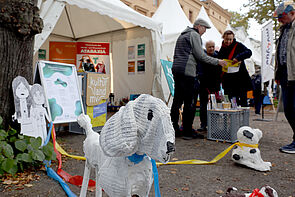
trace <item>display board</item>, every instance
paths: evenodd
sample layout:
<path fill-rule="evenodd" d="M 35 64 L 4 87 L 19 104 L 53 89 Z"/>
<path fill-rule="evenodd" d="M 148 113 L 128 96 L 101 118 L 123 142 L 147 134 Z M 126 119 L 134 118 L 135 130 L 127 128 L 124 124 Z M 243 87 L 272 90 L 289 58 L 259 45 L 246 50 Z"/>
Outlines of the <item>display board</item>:
<path fill-rule="evenodd" d="M 48 107 L 49 115 L 54 124 L 63 123 L 76 122 L 79 115 L 85 111 L 83 109 L 81 95 L 79 91 L 78 84 L 77 74 L 75 65 L 71 64 L 66 64 L 57 62 L 45 61 L 39 61 L 37 67 L 40 77 L 42 85 L 45 91 L 46 101 Z"/>
<path fill-rule="evenodd" d="M 87 85 L 86 98 L 86 102 L 87 106 L 94 106 L 99 104 L 102 99 L 107 99 L 109 95 L 110 91 L 110 75 L 105 74 L 101 74 L 90 72 L 88 73 L 87 74 Z"/>

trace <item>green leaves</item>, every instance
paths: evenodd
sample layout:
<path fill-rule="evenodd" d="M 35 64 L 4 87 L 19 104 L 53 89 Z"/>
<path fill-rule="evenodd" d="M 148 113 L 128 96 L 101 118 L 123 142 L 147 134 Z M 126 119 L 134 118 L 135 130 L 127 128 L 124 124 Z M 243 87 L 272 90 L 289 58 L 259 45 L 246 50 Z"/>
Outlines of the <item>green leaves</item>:
<path fill-rule="evenodd" d="M 2 169 L 10 174 L 14 174 L 18 171 L 17 162 L 18 161 L 11 159 L 13 158 L 6 158 L 2 163 L 1 167 Z"/>
<path fill-rule="evenodd" d="M 8 158 L 13 158 L 14 156 L 14 154 L 13 149 L 11 145 L 6 143 L 7 144 L 4 144 L 3 148 L 3 152 L 4 156 L 6 156 Z"/>
<path fill-rule="evenodd" d="M 25 152 L 23 151 L 27 148 L 27 144 L 25 140 L 19 140 L 15 142 L 15 147 L 22 152 Z"/>
<path fill-rule="evenodd" d="M 14 174 L 27 168 L 32 167 L 39 167 L 43 164 L 43 160 L 56 160 L 56 155 L 54 151 L 53 144 L 49 143 L 45 146 L 41 147 L 42 141 L 40 137 L 36 138 L 19 134 L 19 132 L 11 128 L 7 131 L 1 129 L 2 118 L 0 116 L 0 175 L 4 173 Z"/>

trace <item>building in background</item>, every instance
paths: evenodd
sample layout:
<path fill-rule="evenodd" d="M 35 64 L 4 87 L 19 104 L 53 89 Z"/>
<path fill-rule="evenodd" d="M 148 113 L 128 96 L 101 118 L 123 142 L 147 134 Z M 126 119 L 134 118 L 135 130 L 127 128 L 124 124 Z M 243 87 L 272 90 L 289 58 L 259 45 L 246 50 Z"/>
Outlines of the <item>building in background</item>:
<path fill-rule="evenodd" d="M 228 23 L 229 23 L 231 16 L 231 15 L 228 11 L 224 9 L 212 0 L 179 0 L 179 2 L 184 12 L 190 21 L 193 23 L 197 16 L 202 6 L 204 6 L 205 9 L 209 17 L 214 25 L 221 34 L 223 33 L 226 28 Z M 162 1 L 163 0 L 120 0 L 124 3 L 138 12 L 144 15 L 149 17 L 153 16 L 153 15 L 159 6 Z"/>

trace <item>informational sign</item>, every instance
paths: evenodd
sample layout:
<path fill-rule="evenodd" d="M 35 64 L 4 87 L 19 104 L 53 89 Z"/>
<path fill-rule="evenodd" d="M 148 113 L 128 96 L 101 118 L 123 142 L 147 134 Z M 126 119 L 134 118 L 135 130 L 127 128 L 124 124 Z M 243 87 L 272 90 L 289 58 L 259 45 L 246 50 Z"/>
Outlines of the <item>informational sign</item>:
<path fill-rule="evenodd" d="M 172 72 L 172 68 L 173 62 L 161 59 L 161 64 L 163 68 L 164 72 L 168 85 L 171 95 L 174 97 L 174 80 Z"/>
<path fill-rule="evenodd" d="M 135 74 L 135 61 L 129 61 L 128 64 L 128 74 Z"/>
<path fill-rule="evenodd" d="M 74 64 L 76 63 L 76 59 L 77 49 L 76 42 L 49 42 L 49 60 L 51 61 L 65 63 L 70 64 Z"/>
<path fill-rule="evenodd" d="M 86 100 L 86 105 L 89 106 L 94 106 L 98 105 L 101 101 L 103 99 L 107 99 L 109 95 L 110 91 L 110 75 L 94 73 L 89 72 L 88 74 L 87 72 L 87 81 Z"/>
<path fill-rule="evenodd" d="M 83 69 L 83 65 L 87 62 L 88 58 L 94 66 L 96 72 L 107 74 L 111 73 L 110 72 L 110 43 L 85 42 L 49 42 L 49 60 L 51 61 L 71 64 L 75 64 L 78 71 Z"/>
<path fill-rule="evenodd" d="M 133 59 L 135 59 L 135 46 L 128 46 L 128 60 Z"/>
<path fill-rule="evenodd" d="M 89 59 L 92 64 L 94 65 L 96 72 L 99 72 L 105 74 L 110 74 L 110 43 L 106 43 L 88 42 L 77 42 L 77 53 L 76 62 L 77 70 L 81 70 L 83 63 L 87 63 L 87 59 Z"/>
<path fill-rule="evenodd" d="M 137 57 L 140 58 L 144 58 L 145 56 L 145 44 L 138 44 L 137 53 Z"/>
<path fill-rule="evenodd" d="M 137 63 L 137 72 L 140 73 L 144 73 L 145 71 L 145 60 L 138 60 Z"/>
<path fill-rule="evenodd" d="M 79 91 L 78 86 L 77 74 L 75 65 L 71 64 L 66 64 L 57 62 L 43 61 L 39 61 L 37 69 L 39 70 L 41 82 L 44 88 L 49 115 L 53 123 L 63 123 L 76 122 L 78 117 L 83 111 L 81 95 Z"/>
<path fill-rule="evenodd" d="M 262 61 L 261 59 L 262 64 L 261 69 L 262 83 L 262 87 L 263 85 L 263 83 L 273 79 L 274 77 L 274 73 L 273 56 L 272 54 L 273 50 L 273 24 L 272 20 L 270 20 L 263 25 L 261 35 L 261 54 Z"/>
<path fill-rule="evenodd" d="M 46 50 L 44 49 L 39 49 L 38 52 L 38 59 L 41 60 L 45 60 L 46 58 Z"/>
<path fill-rule="evenodd" d="M 93 127 L 105 126 L 104 125 L 106 121 L 107 113 L 107 103 L 105 99 L 101 100 L 99 104 L 95 106 L 87 106 L 87 114 L 91 119 L 92 128 Z"/>

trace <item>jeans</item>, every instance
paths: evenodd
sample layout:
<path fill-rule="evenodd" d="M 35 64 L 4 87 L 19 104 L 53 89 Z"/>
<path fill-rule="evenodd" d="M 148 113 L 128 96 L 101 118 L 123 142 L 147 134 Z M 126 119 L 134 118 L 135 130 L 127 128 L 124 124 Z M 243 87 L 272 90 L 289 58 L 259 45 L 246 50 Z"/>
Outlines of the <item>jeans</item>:
<path fill-rule="evenodd" d="M 194 117 L 194 116 L 196 109 L 196 104 L 198 88 L 199 87 L 198 82 L 195 77 L 190 77 L 176 74 L 174 76 L 175 88 L 174 97 L 171 109 L 171 120 L 173 124 L 173 126 L 176 132 L 179 130 L 178 122 L 179 120 L 179 108 L 180 110 L 182 104 L 184 104 L 182 120 L 183 127 L 184 131 L 183 135 L 186 136 L 192 136 L 192 128 Z"/>
<path fill-rule="evenodd" d="M 207 108 L 209 92 L 208 92 L 207 88 L 203 87 L 202 88 L 202 84 L 201 82 L 200 95 L 200 123 L 201 121 L 200 127 L 203 128 L 207 127 Z"/>
<path fill-rule="evenodd" d="M 280 84 L 281 86 L 283 103 L 285 116 L 289 123 L 293 131 L 293 141 L 295 141 L 295 81 L 292 81 L 280 80 Z"/>

